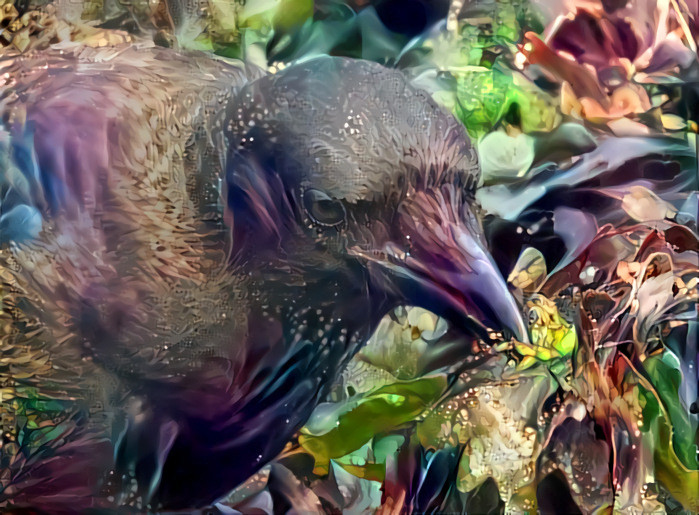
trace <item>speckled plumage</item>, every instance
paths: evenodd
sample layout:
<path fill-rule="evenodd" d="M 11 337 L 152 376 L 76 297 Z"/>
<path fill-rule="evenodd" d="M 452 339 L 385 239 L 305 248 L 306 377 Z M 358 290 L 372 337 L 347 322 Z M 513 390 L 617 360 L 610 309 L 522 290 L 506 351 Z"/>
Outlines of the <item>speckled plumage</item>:
<path fill-rule="evenodd" d="M 1 62 L 6 79 L 0 99 L 16 168 L 33 185 L 15 200 L 42 213 L 42 232 L 21 242 L 11 241 L 2 252 L 14 284 L 12 305 L 27 305 L 55 369 L 74 367 L 76 412 L 96 405 L 90 423 L 77 426 L 85 446 L 96 450 L 77 459 L 56 447 L 57 463 L 92 463 L 92 478 L 83 485 L 80 477 L 47 479 L 38 466 L 34 475 L 45 490 L 13 477 L 3 495 L 15 502 L 45 507 L 52 502 L 51 483 L 75 485 L 75 492 L 61 500 L 76 507 L 126 505 L 138 507 L 191 509 L 211 504 L 276 456 L 326 393 L 329 382 L 365 341 L 388 308 L 411 300 L 462 323 L 485 299 L 467 300 L 480 283 L 507 290 L 483 247 L 472 195 L 478 176 L 477 159 L 463 128 L 398 72 L 365 62 L 327 57 L 301 63 L 272 76 L 239 64 L 135 44 L 103 48 L 71 45 L 32 52 Z M 482 312 L 518 333 L 518 315 L 506 304 Z"/>
<path fill-rule="evenodd" d="M 229 118 L 226 134 L 232 146 L 246 146 L 242 140 L 251 128 L 262 128 L 262 134 L 276 139 L 285 158 L 287 173 L 296 175 L 301 186 L 323 189 L 332 196 L 355 204 L 359 201 L 376 201 L 399 189 L 400 180 L 424 181 L 425 185 L 434 185 L 449 180 L 459 180 L 466 190 L 473 191 L 479 175 L 476 155 L 462 125 L 436 105 L 426 92 L 414 88 L 400 72 L 370 62 L 339 58 L 321 57 L 297 64 L 289 69 L 250 84 L 228 108 Z"/>

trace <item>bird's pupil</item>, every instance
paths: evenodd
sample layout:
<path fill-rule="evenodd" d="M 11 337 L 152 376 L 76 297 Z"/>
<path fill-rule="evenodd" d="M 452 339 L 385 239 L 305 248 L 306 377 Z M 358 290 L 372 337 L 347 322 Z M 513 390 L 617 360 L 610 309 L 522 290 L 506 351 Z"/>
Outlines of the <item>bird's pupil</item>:
<path fill-rule="evenodd" d="M 344 211 L 338 201 L 326 200 L 316 202 L 313 206 L 312 213 L 313 218 L 319 223 L 330 225 L 334 225 L 343 221 L 344 217 Z"/>
<path fill-rule="evenodd" d="M 317 202 L 315 207 L 318 214 L 328 218 L 332 218 L 338 215 L 338 211 L 337 207 L 334 202 L 326 200 L 322 200 L 324 201 Z"/>

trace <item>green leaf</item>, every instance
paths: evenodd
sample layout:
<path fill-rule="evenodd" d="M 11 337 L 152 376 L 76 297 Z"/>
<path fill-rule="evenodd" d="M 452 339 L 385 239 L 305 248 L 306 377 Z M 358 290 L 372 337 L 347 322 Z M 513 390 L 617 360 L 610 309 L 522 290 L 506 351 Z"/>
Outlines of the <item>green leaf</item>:
<path fill-rule="evenodd" d="M 314 2 L 311 0 L 281 0 L 279 7 L 274 16 L 274 24 L 275 28 L 279 28 L 288 29 L 294 26 L 302 25 L 304 21 L 313 17 Z"/>
<path fill-rule="evenodd" d="M 678 359 L 667 349 L 662 355 L 649 357 L 643 364 L 653 385 L 669 416 L 672 429 L 672 440 L 674 448 L 679 458 L 685 466 L 694 469 L 699 468 L 699 463 L 696 456 L 696 429 L 691 422 L 687 413 L 687 409 L 683 406 L 678 393 L 681 387 L 682 377 Z M 646 408 L 653 403 L 648 401 Z"/>
<path fill-rule="evenodd" d="M 323 434 L 312 434 L 304 428 L 299 438 L 299 442 L 303 448 L 315 457 L 317 468 L 327 467 L 329 460 L 342 457 L 361 447 L 377 434 L 382 433 L 411 421 L 439 399 L 446 387 L 446 378 L 442 376 L 435 376 L 407 382 L 396 383 L 382 387 L 360 399 L 352 409 L 339 415 L 335 424 L 329 431 Z"/>
<path fill-rule="evenodd" d="M 658 481 L 690 512 L 699 512 L 699 471 L 686 467 L 675 451 L 675 447 L 671 444 L 673 428 L 664 415 L 659 415 L 654 424 L 654 433 L 655 439 L 654 454 L 655 474 Z"/>

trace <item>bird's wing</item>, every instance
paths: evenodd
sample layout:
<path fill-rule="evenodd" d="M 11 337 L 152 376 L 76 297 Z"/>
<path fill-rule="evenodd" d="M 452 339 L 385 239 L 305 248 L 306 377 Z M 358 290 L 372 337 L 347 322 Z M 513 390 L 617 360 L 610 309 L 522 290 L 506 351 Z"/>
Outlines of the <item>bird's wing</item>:
<path fill-rule="evenodd" d="M 74 410 L 93 410 L 93 423 L 104 413 L 129 409 L 120 396 L 120 377 L 176 373 L 178 360 L 184 368 L 225 350 L 220 347 L 235 338 L 235 329 L 246 325 L 231 314 L 246 312 L 230 307 L 241 300 L 235 277 L 225 271 L 228 239 L 220 217 L 219 186 L 221 161 L 214 135 L 220 110 L 254 71 L 241 65 L 196 53 L 184 54 L 140 44 L 123 44 L 111 47 L 57 46 L 0 59 L 0 112 L 0 158 L 4 166 L 0 178 L 0 264 L 4 313 L 8 312 L 13 339 L 2 339 L 28 353 L 40 351 L 50 365 L 32 380 L 34 385 L 51 386 L 48 399 L 61 393 L 63 400 L 81 405 Z M 58 449 L 50 467 L 44 459 L 16 462 L 19 473 L 12 474 L 8 488 L 0 489 L 0 498 L 23 495 L 39 499 L 62 481 L 57 475 L 61 469 L 75 478 L 64 485 L 67 493 L 73 486 L 87 496 L 84 484 L 75 484 L 82 476 L 66 464 L 96 458 L 86 451 L 80 459 L 67 445 L 64 459 Z M 98 433 L 109 435 L 109 420 L 99 421 Z M 94 441 L 81 435 L 75 442 Z M 33 469 L 27 484 L 22 478 Z"/>
<path fill-rule="evenodd" d="M 104 49 L 83 48 L 66 51 L 51 49 L 19 56 L 1 63 L 6 82 L 0 95 L 15 177 L 2 177 L 5 194 L 15 205 L 22 204 L 41 216 L 40 229 L 10 253 L 27 288 L 45 303 L 46 311 L 71 318 L 56 326 L 74 328 L 77 305 L 88 301 L 98 307 L 96 315 L 113 317 L 118 312 L 137 318 L 145 297 L 155 302 L 177 295 L 175 289 L 195 288 L 222 276 L 215 263 L 226 261 L 218 256 L 226 252 L 219 207 L 220 157 L 212 137 L 220 109 L 246 80 L 245 69 L 198 54 L 181 54 L 163 49 L 123 45 Z M 206 238 L 218 231 L 217 238 Z"/>

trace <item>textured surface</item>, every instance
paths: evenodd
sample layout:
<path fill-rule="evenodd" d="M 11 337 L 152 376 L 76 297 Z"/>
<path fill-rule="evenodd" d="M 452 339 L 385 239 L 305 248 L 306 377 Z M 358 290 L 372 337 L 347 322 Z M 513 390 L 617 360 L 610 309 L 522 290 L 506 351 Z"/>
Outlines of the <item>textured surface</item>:
<path fill-rule="evenodd" d="M 699 510 L 697 447 L 697 125 L 699 12 L 694 2 L 499 0 L 473 2 L 412 0 L 239 0 L 0 1 L 0 508 L 56 513 L 192 510 L 252 513 L 424 512 L 475 513 L 685 513 Z"/>
<path fill-rule="evenodd" d="M 402 294 L 384 275 L 383 265 L 370 277 L 364 253 L 384 255 L 393 237 L 399 237 L 410 195 L 431 191 L 451 204 L 457 225 L 478 181 L 477 160 L 463 128 L 423 93 L 413 89 L 399 72 L 353 60 L 320 58 L 242 86 L 261 73 L 204 57 L 131 44 L 104 49 L 75 46 L 30 52 L 6 61 L 6 113 L 17 177 L 25 181 L 23 205 L 41 218 L 41 228 L 6 253 L 19 289 L 14 301 L 33 304 L 53 367 L 78 368 L 75 395 L 92 397 L 91 431 L 115 442 L 115 475 L 110 476 L 109 455 L 101 456 L 104 495 L 120 503 L 179 508 L 203 506 L 214 501 L 273 457 L 327 391 L 327 381 L 357 351 L 380 316 Z M 328 228 L 324 202 L 335 204 L 341 226 Z M 19 499 L 42 498 L 33 489 L 20 490 Z M 420 252 L 429 252 L 433 241 L 421 241 Z M 113 422 L 94 423 L 102 412 Z M 214 477 L 223 472 L 228 478 L 216 485 Z M 478 231 L 477 223 L 459 229 Z M 381 295 L 366 289 L 387 288 Z M 395 264 L 404 261 L 391 250 Z"/>

